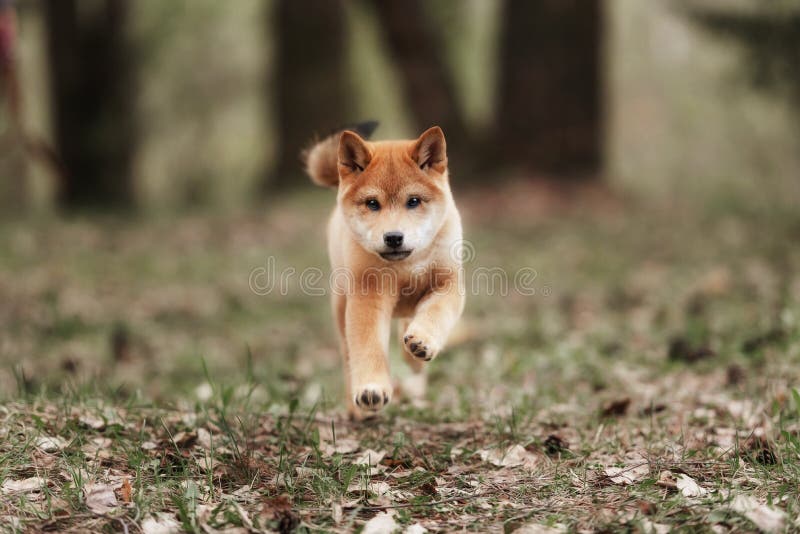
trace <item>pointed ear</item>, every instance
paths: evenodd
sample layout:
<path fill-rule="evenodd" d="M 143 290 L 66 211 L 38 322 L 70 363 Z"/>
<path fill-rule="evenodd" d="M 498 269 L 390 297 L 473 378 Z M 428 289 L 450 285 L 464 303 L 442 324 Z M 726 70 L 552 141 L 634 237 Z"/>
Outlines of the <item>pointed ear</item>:
<path fill-rule="evenodd" d="M 340 136 L 338 148 L 338 159 L 340 176 L 353 173 L 361 173 L 367 166 L 372 158 L 372 153 L 364 140 L 357 134 L 346 129 Z"/>
<path fill-rule="evenodd" d="M 421 169 L 426 171 L 432 169 L 439 173 L 444 173 L 447 168 L 446 141 L 443 132 L 440 127 L 434 126 L 425 131 L 417 140 L 412 147 L 411 156 L 417 163 Z"/>

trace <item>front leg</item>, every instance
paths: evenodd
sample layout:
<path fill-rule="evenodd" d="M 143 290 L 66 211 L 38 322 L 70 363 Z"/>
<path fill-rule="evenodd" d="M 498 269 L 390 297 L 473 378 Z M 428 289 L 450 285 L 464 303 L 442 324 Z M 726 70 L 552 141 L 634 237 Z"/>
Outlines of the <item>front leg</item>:
<path fill-rule="evenodd" d="M 419 360 L 429 361 L 436 357 L 445 344 L 452 329 L 455 325 L 463 310 L 464 302 L 464 291 L 459 279 L 454 277 L 446 286 L 441 286 L 437 289 L 432 289 L 421 300 L 417 306 L 414 317 L 403 337 L 404 348 L 411 355 Z"/>
<path fill-rule="evenodd" d="M 348 297 L 346 307 L 346 333 L 350 372 L 351 412 L 359 416 L 358 410 L 373 412 L 380 411 L 392 398 L 392 388 L 388 363 L 388 343 L 393 302 L 387 296 L 372 294 L 367 295 L 353 295 Z"/>

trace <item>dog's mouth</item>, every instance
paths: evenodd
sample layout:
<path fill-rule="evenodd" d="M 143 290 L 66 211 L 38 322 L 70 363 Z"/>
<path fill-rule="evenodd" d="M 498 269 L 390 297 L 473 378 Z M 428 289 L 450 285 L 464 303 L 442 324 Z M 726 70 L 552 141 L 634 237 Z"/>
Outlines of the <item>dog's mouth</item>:
<path fill-rule="evenodd" d="M 406 258 L 411 254 L 413 250 L 403 250 L 401 251 L 392 251 L 380 253 L 380 255 L 383 259 L 391 261 L 397 261 L 402 260 Z"/>

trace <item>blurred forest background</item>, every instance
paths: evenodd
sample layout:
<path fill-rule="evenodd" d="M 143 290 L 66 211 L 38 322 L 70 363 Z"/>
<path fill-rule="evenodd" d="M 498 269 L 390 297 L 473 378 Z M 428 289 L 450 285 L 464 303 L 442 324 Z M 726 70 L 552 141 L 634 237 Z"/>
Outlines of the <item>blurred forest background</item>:
<path fill-rule="evenodd" d="M 721 202 L 735 194 L 753 206 L 794 205 L 800 196 L 800 145 L 797 126 L 800 111 L 800 8 L 796 1 L 675 1 L 377 0 L 234 0 L 1 0 L 0 40 L 2 68 L 2 111 L 0 115 L 0 204 L 6 214 L 92 208 L 155 211 L 178 208 L 248 206 L 293 188 L 307 188 L 297 154 L 308 140 L 354 120 L 379 119 L 378 138 L 411 137 L 433 124 L 442 125 L 448 137 L 454 181 L 458 186 L 494 184 L 504 179 L 606 183 L 633 194 L 683 201 L 699 196 Z"/>
<path fill-rule="evenodd" d="M 800 0 L 0 0 L 0 530 L 29 531 L 208 531 L 247 525 L 262 514 L 282 512 L 258 525 L 284 532 L 294 529 L 348 532 L 379 510 L 395 511 L 404 525 L 419 521 L 430 531 L 512 532 L 526 518 L 546 526 L 536 532 L 790 531 L 800 526 L 800 246 Z M 303 174 L 298 152 L 315 136 L 366 118 L 382 122 L 375 138 L 414 137 L 432 124 L 442 125 L 448 140 L 452 186 L 474 254 L 464 264 L 472 285 L 462 320 L 444 355 L 431 363 L 428 395 L 414 400 L 402 390 L 407 366 L 392 365 L 399 391 L 379 425 L 352 425 L 343 420 L 341 365 L 328 299 L 299 288 L 301 272 L 328 266 L 323 224 L 334 203 L 332 192 L 314 187 Z M 533 274 L 534 294 L 475 284 L 479 270 L 517 285 L 517 273 Z M 281 287 L 259 293 L 252 277 L 272 261 Z M 390 359 L 400 363 L 399 346 L 390 344 Z M 156 518 L 176 525 L 148 530 Z"/>

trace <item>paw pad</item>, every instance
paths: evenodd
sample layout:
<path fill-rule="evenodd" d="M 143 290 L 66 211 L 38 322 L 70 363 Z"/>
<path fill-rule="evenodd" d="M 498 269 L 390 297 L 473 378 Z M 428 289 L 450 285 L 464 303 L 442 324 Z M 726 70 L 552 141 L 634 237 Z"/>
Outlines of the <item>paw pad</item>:
<path fill-rule="evenodd" d="M 390 399 L 388 393 L 378 386 L 367 386 L 354 396 L 354 401 L 357 406 L 363 410 L 376 411 L 381 409 L 388 404 Z"/>
<path fill-rule="evenodd" d="M 425 345 L 423 341 L 415 341 L 413 335 L 405 335 L 404 341 L 410 353 L 415 357 L 427 361 L 431 361 L 432 357 L 427 345 Z"/>

